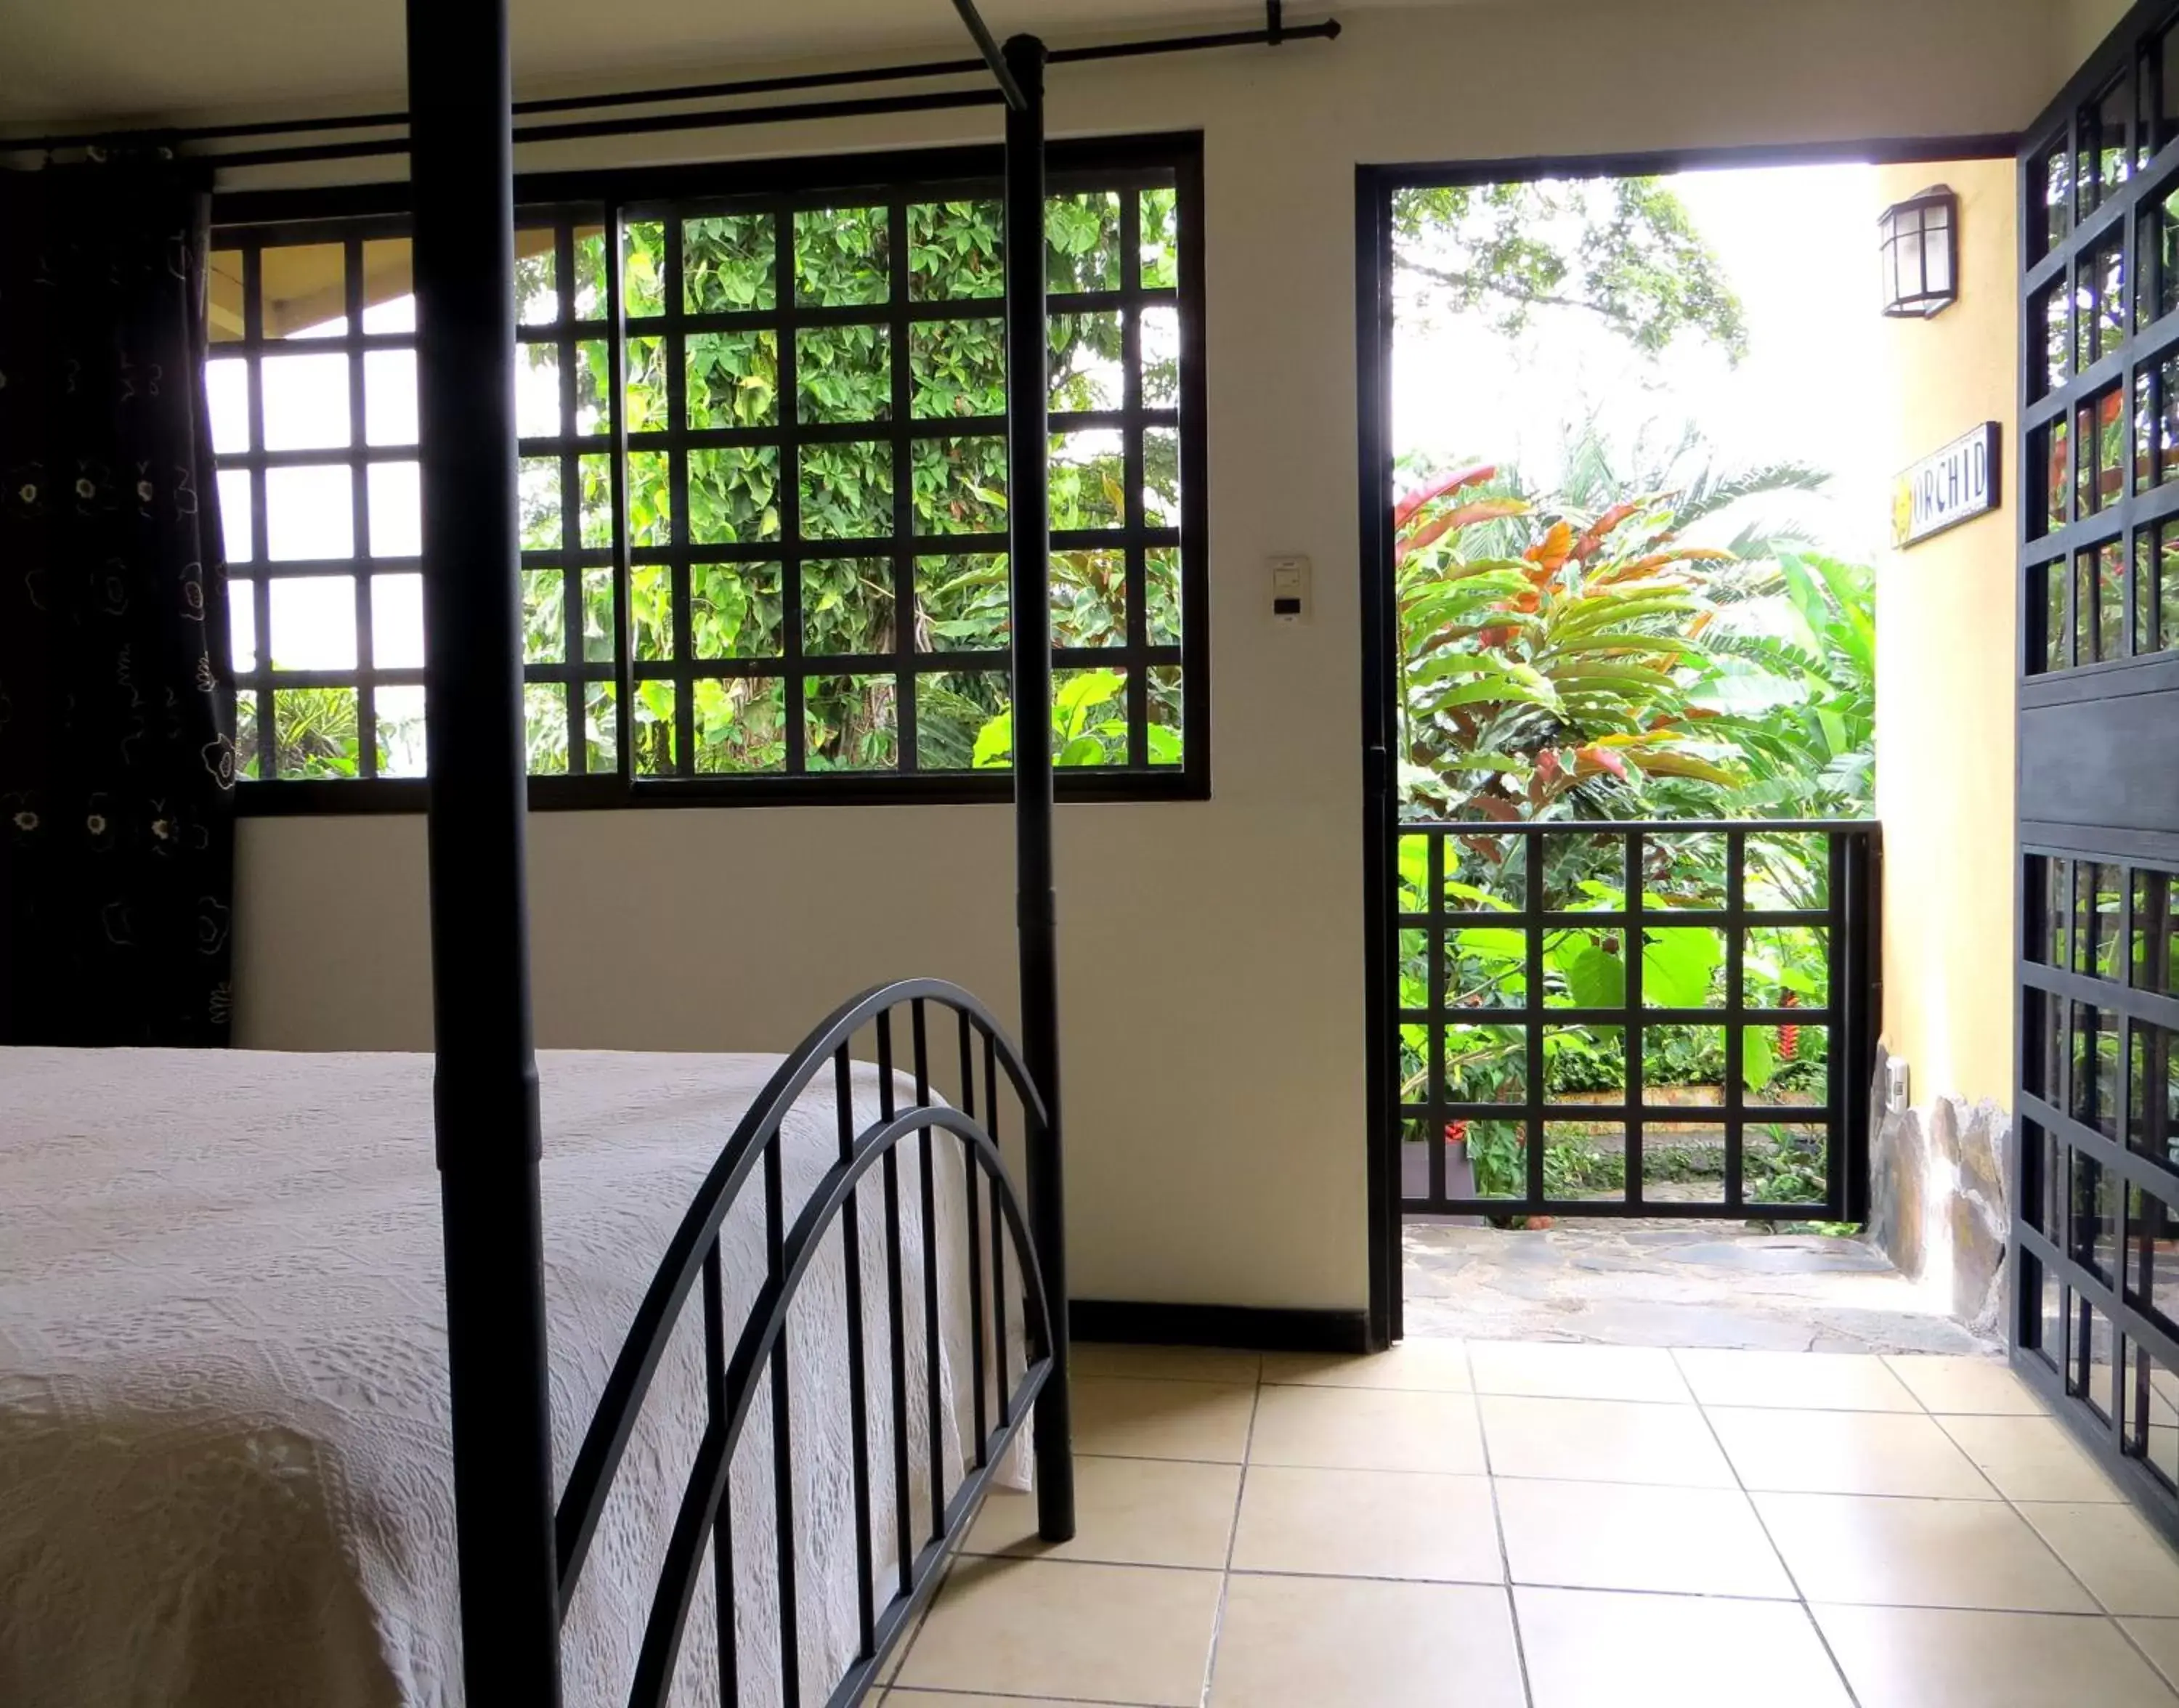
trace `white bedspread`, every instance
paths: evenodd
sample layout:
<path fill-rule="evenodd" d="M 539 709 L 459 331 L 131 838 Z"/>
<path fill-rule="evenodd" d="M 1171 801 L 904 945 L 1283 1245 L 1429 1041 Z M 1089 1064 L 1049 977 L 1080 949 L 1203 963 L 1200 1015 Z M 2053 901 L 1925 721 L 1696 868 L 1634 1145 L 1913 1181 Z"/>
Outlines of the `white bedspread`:
<path fill-rule="evenodd" d="M 420 1708 L 460 1702 L 438 1202 L 426 1056 L 0 1049 L 0 1701 L 14 1708 Z M 543 1194 L 555 1456 L 563 1478 L 639 1297 L 692 1191 L 776 1058 L 545 1052 Z M 703 1418 L 694 1297 L 598 1532 L 566 1629 L 564 1698 L 574 1708 L 623 1701 L 656 1568 Z M 842 1240 L 833 1237 L 813 1271 L 791 1322 L 803 1700 L 820 1701 L 855 1647 L 855 1590 Z M 732 1481 L 743 1701 L 779 1700 L 768 1399 L 753 1408 Z M 875 1173 L 860 1192 L 880 1606 L 893 1579 L 882 1203 Z M 959 1149 L 936 1140 L 947 1486 L 960 1474 L 968 1338 Z M 789 1118 L 785 1161 L 789 1218 L 837 1151 L 827 1074 Z M 725 1237 L 729 1324 L 738 1323 L 763 1269 L 760 1192 L 747 1191 Z M 911 1479 L 920 1537 L 929 1514 L 919 1286 L 906 1292 Z M 677 1700 L 711 1700 L 716 1651 L 707 1582 L 684 1640 Z M 900 1149 L 907 1273 L 921 1274 L 917 1147 Z M 857 1126 L 875 1116 L 875 1073 L 860 1070 Z"/>

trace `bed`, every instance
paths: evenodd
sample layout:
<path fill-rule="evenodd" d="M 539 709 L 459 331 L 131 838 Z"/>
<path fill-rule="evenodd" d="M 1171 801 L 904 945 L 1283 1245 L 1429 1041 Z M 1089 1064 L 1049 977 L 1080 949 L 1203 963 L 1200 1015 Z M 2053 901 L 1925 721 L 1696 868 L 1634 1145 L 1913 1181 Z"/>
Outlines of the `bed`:
<path fill-rule="evenodd" d="M 15 1708 L 151 1700 L 178 1708 L 441 1705 L 463 1700 L 451 1535 L 456 1524 L 428 1056 L 17 1049 L 0 1053 L 0 1697 Z M 794 1618 L 782 1622 L 772 1415 L 756 1408 L 733 1459 L 727 1500 L 735 1641 L 717 1642 L 715 1584 L 700 1574 L 670 1673 L 674 1702 L 788 1701 L 777 1634 L 795 1632 L 794 1677 L 831 1685 L 875 1642 L 867 1624 L 919 1544 L 980 1472 L 1026 1483 L 1019 1454 L 1001 1464 L 987 1448 L 1043 1328 L 1018 1267 L 992 1287 L 991 1185 L 962 1136 L 940 1128 L 886 1152 L 853 1186 L 854 1276 L 843 1224 L 819 1241 L 788 1314 Z M 633 1322 L 716 1161 L 788 1066 L 779 1056 L 546 1052 L 539 1059 L 546 1126 L 541 1171 L 554 1461 L 574 1465 Z M 568 1700 L 620 1700 L 634 1675 L 687 1466 L 699 1460 L 708 1405 L 701 1322 L 670 1333 L 567 1609 L 561 1667 Z M 867 1135 L 938 1095 L 914 1073 L 826 1056 L 778 1120 L 779 1194 L 788 1212 L 821 1198 L 847 1133 Z M 739 1195 L 720 1226 L 719 1306 L 725 1323 L 760 1314 L 771 1245 L 762 1191 Z M 864 1406 L 859 1459 L 847 1393 L 891 1393 L 896 1346 L 906 1407 Z M 919 1035 L 937 996 L 908 998 Z M 860 1278 L 904 1277 L 899 1293 Z"/>

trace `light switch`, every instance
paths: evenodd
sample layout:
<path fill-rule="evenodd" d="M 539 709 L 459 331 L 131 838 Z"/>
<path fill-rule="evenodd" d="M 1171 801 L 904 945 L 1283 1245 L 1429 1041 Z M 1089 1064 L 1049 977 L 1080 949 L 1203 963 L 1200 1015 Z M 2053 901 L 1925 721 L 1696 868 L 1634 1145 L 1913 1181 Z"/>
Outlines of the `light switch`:
<path fill-rule="evenodd" d="M 1310 559 L 1304 556 L 1274 556 L 1268 560 L 1271 588 L 1271 610 L 1275 620 L 1287 624 L 1307 621 L 1313 614 Z"/>

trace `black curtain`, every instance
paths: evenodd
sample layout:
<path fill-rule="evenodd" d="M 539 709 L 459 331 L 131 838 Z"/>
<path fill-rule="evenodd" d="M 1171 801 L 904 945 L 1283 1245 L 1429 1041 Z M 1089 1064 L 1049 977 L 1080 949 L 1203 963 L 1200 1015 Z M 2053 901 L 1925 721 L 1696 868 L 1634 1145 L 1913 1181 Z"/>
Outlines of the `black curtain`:
<path fill-rule="evenodd" d="M 0 175 L 0 1043 L 90 1045 L 219 1045 L 228 1041 L 235 753 L 223 570 L 203 391 L 210 183 L 199 171 L 162 161 L 123 161 Z"/>

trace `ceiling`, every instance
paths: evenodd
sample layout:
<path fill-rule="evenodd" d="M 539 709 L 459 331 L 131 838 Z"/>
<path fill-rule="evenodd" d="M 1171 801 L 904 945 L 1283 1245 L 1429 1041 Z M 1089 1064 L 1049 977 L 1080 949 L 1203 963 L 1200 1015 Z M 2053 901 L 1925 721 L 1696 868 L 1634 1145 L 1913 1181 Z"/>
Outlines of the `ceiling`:
<path fill-rule="evenodd" d="M 0 123 L 52 124 L 130 118 L 184 119 L 258 108 L 288 115 L 382 101 L 404 84 L 402 0 L 0 0 Z M 797 57 L 854 62 L 935 49 L 950 57 L 968 45 L 949 0 L 512 0 L 515 74 L 521 85 L 593 87 Z M 1261 25 L 1261 0 L 985 0 L 981 9 L 996 36 L 1031 30 L 1060 41 Z M 1296 23 L 1324 16 L 1315 6 L 1292 6 Z"/>

